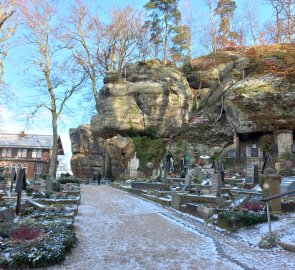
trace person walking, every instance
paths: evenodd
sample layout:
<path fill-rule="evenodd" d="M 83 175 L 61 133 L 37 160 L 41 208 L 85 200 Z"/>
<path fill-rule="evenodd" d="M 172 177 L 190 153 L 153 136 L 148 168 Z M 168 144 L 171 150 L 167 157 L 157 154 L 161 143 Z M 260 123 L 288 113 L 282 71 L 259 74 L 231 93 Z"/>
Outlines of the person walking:
<path fill-rule="evenodd" d="M 98 185 L 100 185 L 101 179 L 101 173 L 99 171 L 97 177 Z"/>
<path fill-rule="evenodd" d="M 96 173 L 93 173 L 93 183 L 94 183 L 96 179 L 97 181 L 97 177 Z"/>

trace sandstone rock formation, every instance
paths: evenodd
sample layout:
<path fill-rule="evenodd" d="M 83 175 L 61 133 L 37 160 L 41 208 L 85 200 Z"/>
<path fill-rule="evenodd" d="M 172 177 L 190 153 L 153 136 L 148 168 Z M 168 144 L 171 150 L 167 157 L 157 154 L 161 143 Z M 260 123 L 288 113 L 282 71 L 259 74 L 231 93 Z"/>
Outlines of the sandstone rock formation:
<path fill-rule="evenodd" d="M 123 74 L 108 73 L 104 80 L 105 84 L 99 94 L 98 114 L 91 119 L 91 127 L 81 126 L 70 131 L 71 135 L 73 156 L 72 161 L 72 169 L 75 175 L 83 177 L 103 168 L 105 174 L 108 170 L 114 175 L 119 175 L 124 171 L 124 167 L 134 154 L 134 146 L 128 135 L 146 134 L 149 129 L 154 129 L 160 137 L 169 139 L 168 150 L 173 156 L 181 156 L 187 148 L 197 156 L 197 154 L 219 155 L 224 149 L 235 149 L 233 142 L 237 139 L 239 134 L 262 134 L 287 129 L 295 131 L 295 44 L 281 45 L 271 45 L 266 48 L 257 47 L 239 50 L 223 51 L 193 60 L 193 65 L 184 67 L 184 74 L 172 66 L 164 65 L 157 61 L 141 62 L 126 65 Z M 192 113 L 193 108 L 199 110 Z"/>
<path fill-rule="evenodd" d="M 90 125 L 82 125 L 75 128 L 71 128 L 69 131 L 71 142 L 72 152 L 71 165 L 72 171 L 75 176 L 79 178 L 88 179 L 92 177 L 94 173 L 99 172 L 102 174 L 104 170 L 104 139 L 97 137 L 93 137 L 93 136 L 90 130 Z"/>
<path fill-rule="evenodd" d="M 98 114 L 91 119 L 91 131 L 97 136 L 108 138 L 118 134 L 124 134 L 144 133 L 151 127 L 156 128 L 159 136 L 168 136 L 174 132 L 176 128 L 180 128 L 183 124 L 187 122 L 193 103 L 193 94 L 184 75 L 175 68 L 168 66 L 164 66 L 157 62 L 150 62 L 146 63 L 141 62 L 128 65 L 127 64 L 123 76 L 125 81 L 118 83 L 114 83 L 114 79 L 109 78 L 104 82 L 107 82 L 101 90 L 99 95 Z"/>
<path fill-rule="evenodd" d="M 133 158 L 135 153 L 134 146 L 132 139 L 128 137 L 123 137 L 119 135 L 105 140 L 104 145 L 107 152 L 110 156 L 113 159 L 119 162 L 123 167 L 124 164 L 125 166 L 127 161 Z"/>
<path fill-rule="evenodd" d="M 227 121 L 232 124 L 237 133 L 266 132 L 271 132 L 282 129 L 288 129 L 295 130 L 295 113 L 294 109 L 295 103 L 295 85 L 291 83 L 285 82 L 280 78 L 268 74 L 260 77 L 261 78 L 249 77 L 241 81 L 240 81 L 227 90 L 224 106 L 224 110 L 226 114 Z"/>
<path fill-rule="evenodd" d="M 191 86 L 197 89 L 197 95 L 200 103 L 200 107 L 205 108 L 216 121 L 223 113 L 227 122 L 235 132 L 241 134 L 255 132 L 270 132 L 281 129 L 295 129 L 295 111 L 292 109 L 295 104 L 295 71 L 294 67 L 295 61 L 295 46 L 290 44 L 286 45 L 269 45 L 267 49 L 259 47 L 254 47 L 249 49 L 219 52 L 215 55 L 204 56 L 193 61 L 193 68 L 187 71 L 187 77 Z"/>

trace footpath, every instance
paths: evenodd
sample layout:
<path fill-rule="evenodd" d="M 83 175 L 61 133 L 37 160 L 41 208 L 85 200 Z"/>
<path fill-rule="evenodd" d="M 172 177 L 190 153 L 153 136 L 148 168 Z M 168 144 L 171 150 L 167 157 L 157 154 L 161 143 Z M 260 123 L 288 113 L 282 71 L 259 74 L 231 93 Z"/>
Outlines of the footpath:
<path fill-rule="evenodd" d="M 81 186 L 81 204 L 79 208 L 79 213 L 75 220 L 76 231 L 79 243 L 68 256 L 62 265 L 46 268 L 53 270 L 89 270 L 101 270 L 112 269 L 117 270 L 138 269 L 181 270 L 185 269 L 190 270 L 198 269 L 202 270 L 237 269 L 254 270 L 277 269 L 284 270 L 295 269 L 295 254 L 281 249 L 267 250 L 262 250 L 233 237 L 229 234 L 215 229 L 191 217 L 168 208 L 162 207 L 122 191 L 112 188 L 107 185 L 99 185 L 90 184 Z"/>

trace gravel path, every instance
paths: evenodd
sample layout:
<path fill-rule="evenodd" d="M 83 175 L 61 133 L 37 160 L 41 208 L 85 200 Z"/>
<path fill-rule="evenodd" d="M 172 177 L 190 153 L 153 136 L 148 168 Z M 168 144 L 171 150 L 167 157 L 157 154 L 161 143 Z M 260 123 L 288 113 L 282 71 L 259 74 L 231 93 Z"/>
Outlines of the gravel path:
<path fill-rule="evenodd" d="M 70 269 L 79 270 L 99 270 L 112 269 L 116 270 L 139 269 L 167 270 L 180 269 L 207 269 L 211 270 L 218 269 L 263 269 L 281 269 L 295 269 L 295 258 L 294 254 L 283 250 L 269 251 L 260 250 L 220 232 L 213 230 L 209 227 L 188 216 L 160 206 L 124 192 L 112 188 L 106 185 L 81 185 L 82 198 L 79 213 L 75 221 L 79 243 L 62 265 L 55 266 L 47 269 L 56 270 Z"/>

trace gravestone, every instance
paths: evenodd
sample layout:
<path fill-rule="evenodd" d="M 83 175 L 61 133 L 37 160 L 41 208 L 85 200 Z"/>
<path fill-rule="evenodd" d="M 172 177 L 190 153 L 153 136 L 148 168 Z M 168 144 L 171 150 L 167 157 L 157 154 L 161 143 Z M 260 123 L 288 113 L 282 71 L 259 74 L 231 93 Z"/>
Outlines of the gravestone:
<path fill-rule="evenodd" d="M 213 174 L 213 175 L 211 179 L 211 184 L 210 193 L 217 197 L 221 197 L 221 193 L 222 179 L 222 175 L 220 173 L 217 173 Z"/>
<path fill-rule="evenodd" d="M 4 207 L 0 207 L 0 218 L 1 222 L 5 224 L 10 223 L 12 223 L 15 217 L 13 213 L 10 208 Z"/>
<path fill-rule="evenodd" d="M 265 160 L 263 165 L 262 172 L 259 178 L 259 186 L 261 187 L 262 191 L 262 197 L 264 198 L 275 195 L 281 194 L 281 176 L 276 173 L 274 166 L 272 162 L 272 159 L 269 153 L 266 154 Z M 273 213 L 281 213 L 282 208 L 281 207 L 281 198 L 277 198 L 270 201 L 269 201 L 271 209 Z"/>
<path fill-rule="evenodd" d="M 254 185 L 259 183 L 258 166 L 255 164 L 248 164 L 246 168 L 246 171 L 245 184 L 249 184 Z"/>
<path fill-rule="evenodd" d="M 198 165 L 195 169 L 195 175 L 197 179 L 201 179 L 200 178 L 202 174 L 202 168 L 199 166 Z"/>
<path fill-rule="evenodd" d="M 290 191 L 295 190 L 295 177 L 283 177 L 281 183 L 281 193 L 282 193 Z"/>
<path fill-rule="evenodd" d="M 136 152 L 135 155 L 129 162 L 130 176 L 130 177 L 135 178 L 138 176 L 139 160 L 136 156 Z"/>
<path fill-rule="evenodd" d="M 190 187 L 191 183 L 191 177 L 189 172 L 188 172 L 185 177 L 185 185 L 188 187 Z"/>

